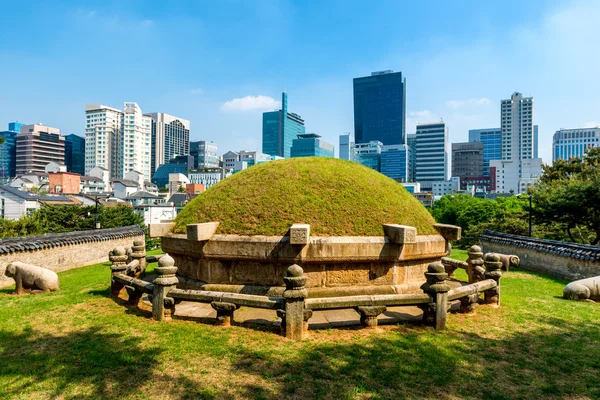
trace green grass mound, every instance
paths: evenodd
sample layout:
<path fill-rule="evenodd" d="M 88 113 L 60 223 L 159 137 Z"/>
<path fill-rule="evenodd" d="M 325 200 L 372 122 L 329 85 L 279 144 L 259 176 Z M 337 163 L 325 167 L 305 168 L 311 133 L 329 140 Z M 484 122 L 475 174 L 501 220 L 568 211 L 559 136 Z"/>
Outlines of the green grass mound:
<path fill-rule="evenodd" d="M 292 223 L 311 224 L 311 234 L 322 236 L 374 236 L 383 234 L 382 224 L 391 223 L 414 226 L 419 234 L 435 234 L 434 220 L 426 209 L 407 191 L 397 182 L 371 169 L 357 163 L 331 158 L 307 157 L 274 161 L 257 165 L 235 174 L 217 184 L 186 205 L 176 218 L 175 233 L 184 233 L 187 224 L 220 221 L 217 233 L 247 235 L 285 235 Z"/>

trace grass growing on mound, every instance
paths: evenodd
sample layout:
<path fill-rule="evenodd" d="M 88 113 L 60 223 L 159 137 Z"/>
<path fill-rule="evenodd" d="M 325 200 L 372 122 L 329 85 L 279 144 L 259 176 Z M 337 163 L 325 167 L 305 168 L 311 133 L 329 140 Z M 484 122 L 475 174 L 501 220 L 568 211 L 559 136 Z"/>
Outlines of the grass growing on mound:
<path fill-rule="evenodd" d="M 600 399 L 598 376 L 600 366 L 600 308 L 598 304 L 568 301 L 561 298 L 564 281 L 514 268 L 502 277 L 502 305 L 499 310 L 481 306 L 474 315 L 450 314 L 446 331 L 437 331 L 415 324 L 381 327 L 377 331 L 336 329 L 310 331 L 309 339 L 301 341 L 284 340 L 274 332 L 235 326 L 224 328 L 175 318 L 170 324 L 151 321 L 149 310 L 139 310 L 109 298 L 110 267 L 106 263 L 59 273 L 62 291 L 50 294 L 15 296 L 9 294 L 14 288 L 0 290 L 0 399 L 90 398 L 121 399 L 159 398 L 164 399 L 413 399 Z M 455 251 L 453 255 L 465 258 L 464 252 Z"/>
<path fill-rule="evenodd" d="M 175 232 L 184 234 L 186 224 L 213 221 L 220 221 L 218 233 L 249 235 L 285 235 L 292 223 L 305 223 L 311 225 L 311 234 L 326 236 L 367 236 L 382 235 L 382 223 L 393 223 L 417 227 L 418 234 L 435 234 L 434 221 L 429 212 L 397 182 L 371 169 L 356 163 L 330 158 L 309 157 L 281 160 L 260 164 L 239 172 L 220 182 L 189 203 L 176 218 Z"/>

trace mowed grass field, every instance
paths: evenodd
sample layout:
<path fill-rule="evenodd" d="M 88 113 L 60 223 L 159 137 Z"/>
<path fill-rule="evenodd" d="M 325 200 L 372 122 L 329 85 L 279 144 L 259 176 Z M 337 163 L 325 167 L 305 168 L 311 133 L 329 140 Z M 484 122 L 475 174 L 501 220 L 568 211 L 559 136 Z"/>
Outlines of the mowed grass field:
<path fill-rule="evenodd" d="M 593 399 L 600 398 L 600 305 L 560 299 L 565 281 L 519 270 L 507 272 L 501 280 L 502 304 L 500 310 L 480 307 L 475 315 L 451 314 L 444 332 L 413 324 L 381 327 L 376 331 L 353 329 L 312 331 L 309 339 L 296 342 L 285 340 L 272 331 L 236 326 L 227 329 L 184 320 L 161 323 L 150 320 L 148 310 L 138 311 L 108 297 L 110 276 L 109 263 L 60 272 L 62 291 L 53 294 L 12 296 L 12 289 L 0 289 L 0 398 L 44 399 L 49 398 L 90 398 L 317 399 L 400 399 L 405 398 L 466 399 Z M 465 259 L 465 252 L 454 251 L 455 258 Z"/>

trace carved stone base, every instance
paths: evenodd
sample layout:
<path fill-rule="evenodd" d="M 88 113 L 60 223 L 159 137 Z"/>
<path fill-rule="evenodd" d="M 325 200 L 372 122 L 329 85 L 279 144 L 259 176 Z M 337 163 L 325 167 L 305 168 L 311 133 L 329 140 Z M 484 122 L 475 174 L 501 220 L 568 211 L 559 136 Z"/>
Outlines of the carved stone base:
<path fill-rule="evenodd" d="M 356 311 L 360 314 L 360 320 L 362 327 L 369 328 L 373 329 L 377 327 L 378 323 L 377 317 L 388 309 L 386 306 L 360 306 L 356 307 Z"/>
<path fill-rule="evenodd" d="M 217 312 L 216 323 L 217 325 L 227 327 L 231 326 L 231 322 L 233 321 L 233 314 L 237 307 L 234 303 L 220 302 L 212 302 L 211 305 Z"/>

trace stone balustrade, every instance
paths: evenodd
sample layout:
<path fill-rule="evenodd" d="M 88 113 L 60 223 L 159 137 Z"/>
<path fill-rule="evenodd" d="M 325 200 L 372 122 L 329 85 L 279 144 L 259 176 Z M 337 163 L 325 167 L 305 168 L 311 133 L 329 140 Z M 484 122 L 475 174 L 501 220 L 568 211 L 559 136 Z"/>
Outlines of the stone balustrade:
<path fill-rule="evenodd" d="M 152 283 L 140 279 L 130 272 L 137 271 L 140 263 L 139 258 L 133 259 L 127 264 L 127 250 L 122 247 L 115 248 L 110 255 L 112 265 L 111 292 L 112 296 L 119 296 L 126 292 L 130 304 L 137 305 L 144 293 L 152 303 L 152 317 L 159 321 L 169 321 L 174 316 L 176 305 L 183 301 L 197 302 L 210 304 L 216 312 L 216 325 L 229 326 L 234 322 L 235 311 L 241 307 L 249 307 L 275 310 L 281 319 L 281 334 L 290 339 L 301 339 L 307 336 L 308 322 L 315 311 L 338 309 L 354 309 L 359 314 L 362 326 L 366 328 L 376 328 L 378 323 L 377 317 L 393 306 L 417 306 L 423 310 L 423 323 L 438 329 L 444 329 L 452 302 L 458 302 L 460 312 L 473 313 L 479 303 L 496 307 L 500 306 L 500 283 L 502 263 L 496 254 L 487 254 L 484 258 L 478 246 L 472 246 L 469 261 L 465 262 L 444 258 L 440 261 L 430 263 L 425 274 L 425 282 L 421 287 L 423 293 L 405 294 L 381 294 L 308 298 L 306 287 L 307 278 L 302 268 L 295 264 L 288 267 L 284 275 L 285 288 L 281 296 L 267 296 L 221 291 L 194 290 L 177 288 L 178 281 L 175 260 L 167 254 L 158 259 L 158 265 L 155 269 L 156 277 Z M 470 283 L 451 280 L 447 269 L 465 268 L 475 279 Z"/>

